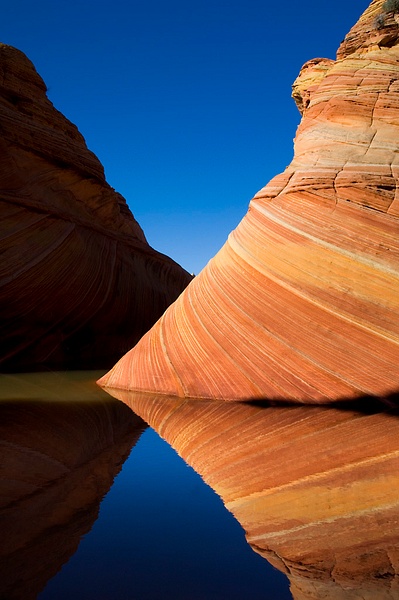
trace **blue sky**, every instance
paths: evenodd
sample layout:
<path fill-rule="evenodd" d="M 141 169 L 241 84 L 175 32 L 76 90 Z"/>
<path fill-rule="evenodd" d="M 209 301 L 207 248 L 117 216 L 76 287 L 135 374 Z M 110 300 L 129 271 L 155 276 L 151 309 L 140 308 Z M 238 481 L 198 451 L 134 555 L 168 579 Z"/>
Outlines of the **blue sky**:
<path fill-rule="evenodd" d="M 223 244 L 228 234 L 241 220 L 253 195 L 291 162 L 293 152 L 293 140 L 299 121 L 299 114 L 291 97 L 291 86 L 304 62 L 315 57 L 335 58 L 336 49 L 347 32 L 369 4 L 368 0 L 336 0 L 330 3 L 311 0 L 269 2 L 265 0 L 186 0 L 80 0 L 15 0 L 2 7 L 0 41 L 15 46 L 27 54 L 48 86 L 48 96 L 58 110 L 75 123 L 104 166 L 108 182 L 124 196 L 152 246 L 172 257 L 190 272 L 198 273 Z"/>

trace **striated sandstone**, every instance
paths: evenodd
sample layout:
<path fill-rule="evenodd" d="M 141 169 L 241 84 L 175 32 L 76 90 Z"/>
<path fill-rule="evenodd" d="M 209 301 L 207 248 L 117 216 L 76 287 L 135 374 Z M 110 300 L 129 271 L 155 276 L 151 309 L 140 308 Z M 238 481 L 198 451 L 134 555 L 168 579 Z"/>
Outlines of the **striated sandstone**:
<path fill-rule="evenodd" d="M 146 426 L 144 422 L 123 404 L 105 395 L 82 375 L 74 374 L 67 378 L 58 373 L 46 373 L 44 378 L 37 374 L 22 379 L 18 376 L 0 376 L 0 445 L 1 449 L 0 478 L 0 597 L 9 600 L 34 600 L 50 578 L 54 576 L 76 551 L 82 537 L 90 530 L 98 516 L 100 502 L 110 488 L 124 461 Z"/>
<path fill-rule="evenodd" d="M 232 512 L 245 530 L 247 541 L 255 551 L 288 576 L 294 600 L 395 600 L 399 595 L 399 428 L 398 411 L 364 399 L 361 411 L 358 404 L 341 404 L 336 407 L 249 403 L 228 403 L 211 400 L 186 399 L 118 390 L 113 390 L 113 394 L 127 404 L 164 438 L 203 478 L 221 497 L 227 509 Z"/>
<path fill-rule="evenodd" d="M 399 152 L 399 29 L 392 14 L 387 16 L 384 30 L 374 28 L 375 17 L 381 12 L 383 0 L 374 0 L 342 43 L 335 61 L 320 58 L 306 63 L 293 87 L 293 95 L 303 116 L 296 135 L 294 159 L 290 165 L 255 196 L 246 215 L 219 252 L 141 341 L 99 382 L 102 386 L 184 396 L 238 400 L 267 398 L 305 403 L 323 403 L 371 395 L 383 397 L 399 390 Z"/>
<path fill-rule="evenodd" d="M 123 198 L 106 182 L 102 165 L 93 153 L 89 151 L 82 136 L 74 125 L 55 109 L 46 96 L 46 86 L 27 57 L 15 48 L 0 43 L 0 251 L 2 258 L 0 270 L 0 301 L 1 329 L 0 362 L 2 369 L 24 369 L 41 366 L 108 367 L 143 335 L 190 281 L 190 275 L 170 259 L 151 248 Z"/>

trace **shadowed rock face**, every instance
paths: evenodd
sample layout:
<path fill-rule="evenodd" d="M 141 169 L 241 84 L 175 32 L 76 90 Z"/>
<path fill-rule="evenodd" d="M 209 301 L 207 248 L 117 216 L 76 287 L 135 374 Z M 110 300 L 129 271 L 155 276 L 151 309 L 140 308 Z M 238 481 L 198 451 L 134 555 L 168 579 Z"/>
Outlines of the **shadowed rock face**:
<path fill-rule="evenodd" d="M 53 367 L 108 368 L 142 336 L 191 280 L 191 276 L 169 258 L 152 249 L 121 195 L 107 184 L 101 163 L 87 148 L 83 138 L 75 126 L 56 110 L 46 96 L 46 86 L 27 57 L 15 48 L 0 43 L 0 251 L 2 258 L 0 270 L 0 364 L 3 369 L 29 369 L 45 365 Z"/>
<path fill-rule="evenodd" d="M 125 402 L 164 438 L 203 478 L 218 493 L 245 530 L 247 539 L 252 548 L 289 577 L 294 600 L 393 600 L 399 597 L 399 423 L 397 410 L 383 408 L 381 404 L 364 399 L 362 403 L 342 404 L 336 407 L 249 403 L 228 403 L 211 400 L 194 400 L 114 390 L 114 394 Z"/>
<path fill-rule="evenodd" d="M 375 17 L 381 12 L 383 0 L 373 1 L 340 47 L 337 61 L 317 59 L 306 64 L 294 85 L 293 94 L 303 117 L 296 136 L 293 163 L 255 196 L 245 217 L 232 233 L 221 250 L 140 342 L 99 383 L 105 387 L 149 391 L 185 397 L 221 398 L 226 400 L 269 399 L 307 403 L 324 403 L 369 395 L 381 397 L 399 390 L 399 202 L 398 198 L 399 82 L 399 31 L 393 15 L 387 15 L 384 30 L 375 29 Z"/>
<path fill-rule="evenodd" d="M 0 378 L 0 598 L 10 600 L 34 600 L 47 582 L 76 551 L 83 535 L 89 531 L 97 518 L 101 500 L 110 488 L 124 461 L 146 426 L 130 409 L 101 392 L 84 372 L 70 375 L 68 379 L 60 374 L 38 374 L 21 378 L 14 376 Z"/>

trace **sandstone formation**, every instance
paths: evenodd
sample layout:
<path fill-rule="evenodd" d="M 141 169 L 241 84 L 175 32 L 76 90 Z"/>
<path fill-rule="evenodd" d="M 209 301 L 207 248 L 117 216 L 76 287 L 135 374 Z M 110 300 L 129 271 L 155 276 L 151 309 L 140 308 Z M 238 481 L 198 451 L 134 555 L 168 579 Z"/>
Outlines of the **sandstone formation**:
<path fill-rule="evenodd" d="M 0 45 L 0 248 L 1 257 L 0 278 L 0 365 L 3 370 L 35 368 L 45 365 L 53 367 L 108 368 L 143 335 L 190 281 L 191 276 L 170 259 L 151 248 L 123 198 L 107 184 L 101 163 L 87 148 L 83 138 L 75 126 L 56 110 L 46 96 L 46 86 L 32 64 L 23 53 L 9 46 Z"/>
<path fill-rule="evenodd" d="M 326 403 L 370 395 L 382 397 L 399 390 L 399 50 L 399 30 L 393 14 L 386 15 L 383 28 L 377 28 L 376 18 L 382 11 L 383 0 L 374 0 L 342 43 L 336 60 L 318 59 L 306 63 L 293 87 L 293 95 L 303 116 L 296 135 L 294 159 L 290 165 L 255 196 L 246 215 L 219 252 L 139 343 L 99 383 L 106 387 L 156 392 L 178 396 L 239 400 L 264 398 L 305 403 Z"/>
<path fill-rule="evenodd" d="M 75 552 L 83 535 L 89 531 L 97 518 L 100 502 L 111 486 L 124 461 L 146 426 L 144 422 L 123 404 L 107 396 L 82 376 L 69 380 L 55 373 L 49 382 L 50 374 L 43 378 L 36 376 L 23 379 L 0 376 L 0 446 L 1 450 L 0 475 L 0 597 L 9 600 L 35 600 L 47 582 Z M 29 397 L 25 389 L 30 388 Z"/>
<path fill-rule="evenodd" d="M 332 407 L 257 403 L 229 403 L 212 400 L 192 400 L 166 396 L 114 390 L 114 394 L 126 403 L 164 438 L 203 478 L 218 494 L 246 531 L 247 540 L 253 549 L 288 576 L 294 600 L 396 600 L 399 594 L 399 412 L 370 401 L 362 404 L 341 404 Z"/>

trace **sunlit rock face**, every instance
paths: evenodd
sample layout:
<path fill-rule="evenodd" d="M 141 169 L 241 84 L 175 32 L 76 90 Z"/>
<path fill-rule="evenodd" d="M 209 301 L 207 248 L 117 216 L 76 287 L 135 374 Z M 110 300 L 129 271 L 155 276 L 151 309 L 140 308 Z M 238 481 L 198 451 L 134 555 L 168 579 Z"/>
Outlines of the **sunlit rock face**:
<path fill-rule="evenodd" d="M 0 598 L 7 600 L 34 600 L 50 578 L 54 576 L 76 551 L 83 535 L 89 531 L 97 518 L 100 502 L 110 488 L 124 461 L 147 425 L 128 408 L 105 394 L 83 374 L 70 374 L 68 378 L 56 373 L 46 373 L 42 378 L 39 373 L 28 376 L 0 376 Z"/>
<path fill-rule="evenodd" d="M 377 30 L 374 24 L 384 2 L 374 0 L 340 47 L 337 60 L 315 59 L 305 65 L 293 87 L 293 95 L 303 116 L 296 135 L 294 159 L 289 166 L 254 197 L 244 218 L 219 252 L 142 340 L 99 383 L 110 388 L 133 389 L 187 397 L 219 398 L 228 400 L 263 399 L 285 400 L 306 403 L 325 403 L 369 395 L 382 397 L 399 389 L 399 185 L 399 63 L 398 28 L 392 15 L 387 15 L 385 29 Z"/>
<path fill-rule="evenodd" d="M 229 403 L 212 400 L 196 400 L 115 390 L 114 394 L 127 404 L 162 436 L 203 478 L 218 493 L 245 530 L 247 539 L 252 548 L 288 576 L 294 600 L 393 600 L 399 597 L 399 415 L 397 410 L 384 408 L 382 404 L 364 400 L 361 404 L 340 404 L 336 407 L 291 405 L 259 403 Z"/>
<path fill-rule="evenodd" d="M 0 251 L 1 255 L 0 280 L 0 302 L 1 328 L 0 365 L 4 368 L 30 368 L 41 365 L 108 368 L 144 334 L 190 281 L 192 277 L 170 259 L 151 248 L 123 198 L 106 182 L 102 165 L 88 148 L 77 128 L 55 109 L 46 96 L 46 86 L 27 57 L 15 48 L 0 44 Z"/>

